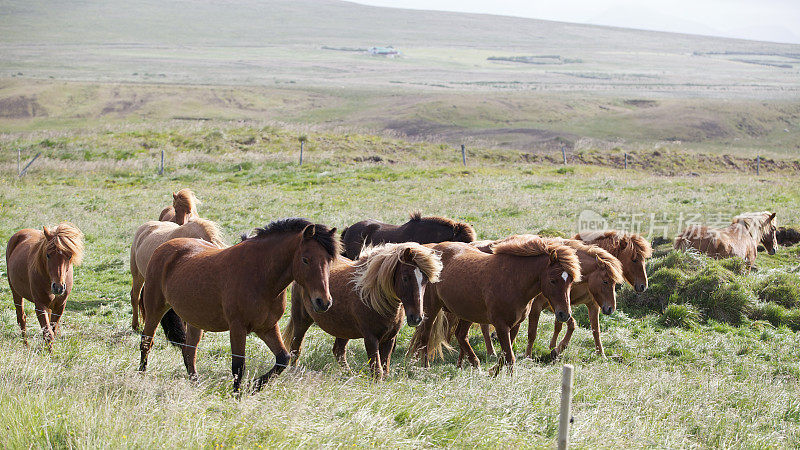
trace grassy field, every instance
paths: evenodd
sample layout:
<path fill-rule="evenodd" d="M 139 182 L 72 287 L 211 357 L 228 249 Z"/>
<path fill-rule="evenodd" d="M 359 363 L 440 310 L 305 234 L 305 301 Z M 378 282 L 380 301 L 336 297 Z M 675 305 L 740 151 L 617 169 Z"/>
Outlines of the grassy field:
<path fill-rule="evenodd" d="M 4 447 L 305 446 L 548 447 L 555 443 L 561 363 L 576 364 L 573 442 L 582 447 L 797 447 L 800 443 L 800 341 L 791 321 L 776 327 L 769 316 L 745 315 L 736 326 L 693 306 L 690 287 L 698 269 L 660 251 L 650 270 L 678 267 L 686 280 L 681 288 L 690 312 L 644 308 L 623 288 L 620 311 L 600 321 L 608 360 L 595 356 L 590 331 L 579 327 L 570 347 L 557 362 L 546 360 L 552 315 L 545 315 L 535 350 L 538 359 L 521 361 L 515 374 L 492 379 L 483 371 L 455 369 L 453 354 L 426 371 L 403 357 L 412 330 L 404 326 L 388 380 L 379 384 L 370 383 L 362 343 L 350 343 L 351 372 L 341 372 L 330 353 L 332 338 L 312 327 L 299 369 L 286 372 L 260 393 L 236 399 L 230 395 L 230 351 L 226 333 L 212 333 L 202 341 L 198 359 L 199 384 L 188 382 L 178 351 L 157 338 L 146 376 L 137 375 L 138 339 L 130 330 L 128 250 L 135 227 L 156 217 L 175 189 L 191 186 L 199 195 L 201 215 L 219 222 L 230 244 L 240 233 L 280 217 L 299 215 L 340 227 L 369 216 L 400 223 L 411 209 L 470 221 L 483 239 L 521 232 L 575 233 L 579 213 L 589 208 L 616 225 L 637 217 L 666 217 L 668 235 L 676 234 L 679 215 L 701 214 L 705 218 L 771 208 L 783 224 L 800 224 L 800 183 L 793 168 L 764 171 L 759 177 L 728 165 L 690 163 L 693 176 L 676 167 L 659 169 L 663 176 L 635 166 L 626 171 L 599 165 L 553 165 L 545 161 L 526 162 L 517 151 L 476 148 L 465 168 L 451 147 L 357 134 L 340 134 L 295 128 L 165 122 L 158 126 L 130 124 L 75 131 L 63 130 L 7 135 L 0 141 L 0 238 L 6 240 L 16 229 L 72 220 L 86 233 L 87 251 L 84 265 L 76 270 L 76 285 L 63 322 L 63 332 L 50 354 L 40 348 L 41 334 L 31 325 L 32 347 L 21 345 L 7 283 L 0 283 L 0 336 L 6 349 L 0 353 L 0 441 Z M 757 274 L 726 276 L 743 287 L 754 310 L 770 303 L 757 289 L 773 276 L 796 277 L 800 256 L 797 248 L 781 248 L 775 256 L 759 255 Z M 271 354 L 259 341 L 249 339 L 248 378 L 262 374 L 273 362 Z M 26 177 L 17 181 L 15 147 L 45 154 Z M 297 135 L 309 136 L 305 165 L 297 167 Z M 168 147 L 165 176 L 157 176 L 158 149 Z M 486 369 L 489 364 L 478 332 L 471 339 Z M 785 305 L 784 317 L 793 317 L 800 305 Z M 585 327 L 585 309 L 575 313 Z"/>

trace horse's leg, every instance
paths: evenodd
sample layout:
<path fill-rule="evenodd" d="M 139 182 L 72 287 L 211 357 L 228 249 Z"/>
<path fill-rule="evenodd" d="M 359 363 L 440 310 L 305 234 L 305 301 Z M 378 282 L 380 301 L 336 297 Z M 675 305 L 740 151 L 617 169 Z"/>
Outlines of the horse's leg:
<path fill-rule="evenodd" d="M 551 350 L 556 348 L 556 346 L 557 340 L 563 325 L 558 319 L 554 319 L 554 328 L 553 335 L 550 342 L 550 346 Z"/>
<path fill-rule="evenodd" d="M 483 335 L 485 342 L 487 352 L 487 356 L 495 356 L 495 351 L 492 340 L 491 334 L 490 325 L 486 324 L 481 324 L 481 331 Z"/>
<path fill-rule="evenodd" d="M 347 360 L 346 355 L 346 347 L 349 340 L 341 338 L 335 338 L 333 349 L 333 353 L 337 361 L 346 372 L 350 370 Z"/>
<path fill-rule="evenodd" d="M 62 319 L 66 303 L 66 298 L 63 303 L 54 305 L 54 307 L 50 313 L 50 324 L 54 339 L 57 334 L 59 329 L 61 319 Z"/>
<path fill-rule="evenodd" d="M 510 339 L 512 343 L 514 342 L 518 334 L 521 324 L 521 322 L 510 329 Z"/>
<path fill-rule="evenodd" d="M 12 295 L 15 307 L 17 317 L 17 321 L 20 328 L 23 342 L 26 347 L 28 344 L 26 332 L 26 316 L 23 307 L 23 298 L 17 293 L 12 289 Z"/>
<path fill-rule="evenodd" d="M 567 330 L 564 337 L 558 345 L 559 346 L 551 350 L 551 355 L 556 356 L 562 353 L 567 346 L 576 327 L 576 323 L 574 317 L 570 317 L 570 318 L 567 322 Z"/>
<path fill-rule="evenodd" d="M 275 356 L 276 360 L 274 366 L 266 373 L 257 379 L 256 384 L 256 390 L 261 389 L 264 383 L 283 372 L 289 365 L 291 357 L 283 342 L 278 324 L 276 323 L 271 327 L 264 330 L 257 330 L 256 333 L 266 344 Z"/>
<path fill-rule="evenodd" d="M 141 354 L 139 371 L 143 373 L 146 369 L 148 355 L 153 343 L 153 337 L 162 317 L 169 308 L 164 299 L 160 289 L 154 289 L 154 292 L 149 292 L 147 296 L 139 299 L 146 312 L 144 319 L 144 323 L 141 335 L 141 342 L 140 346 Z"/>
<path fill-rule="evenodd" d="M 197 347 L 203 335 L 203 330 L 188 324 L 187 326 L 186 340 L 182 347 L 183 358 L 187 371 L 190 380 L 195 381 L 197 380 L 196 361 Z"/>
<path fill-rule="evenodd" d="M 599 320 L 600 308 L 595 302 L 591 302 L 588 306 L 589 317 L 594 340 L 597 352 L 599 353 L 601 357 L 605 358 L 605 355 L 601 340 L 600 339 L 600 333 Z"/>
<path fill-rule="evenodd" d="M 130 294 L 132 310 L 132 317 L 131 326 L 134 331 L 139 331 L 139 306 L 141 289 L 144 283 L 144 277 L 137 272 L 132 274 L 132 286 Z"/>
<path fill-rule="evenodd" d="M 52 348 L 52 341 L 54 340 L 54 336 L 51 328 L 49 319 L 50 313 L 50 309 L 43 306 L 43 303 L 39 302 L 34 302 L 36 314 L 42 330 L 43 335 L 44 343 L 48 350 Z"/>
<path fill-rule="evenodd" d="M 379 343 L 377 338 L 373 336 L 364 336 L 364 343 L 372 375 L 375 381 L 380 381 L 383 377 L 379 348 Z"/>
<path fill-rule="evenodd" d="M 474 368 L 478 368 L 480 365 L 479 361 L 467 338 L 469 329 L 473 323 L 463 319 L 459 321 L 455 334 L 459 343 L 460 351 L 458 367 L 461 367 L 462 359 L 462 355 L 466 355 L 470 363 Z"/>
<path fill-rule="evenodd" d="M 497 371 L 494 375 L 498 375 L 502 364 L 501 360 L 504 358 L 509 372 L 513 374 L 513 368 L 515 361 L 515 356 L 513 352 L 512 343 L 510 335 L 510 329 L 507 325 L 500 323 L 494 324 L 495 328 L 501 348 L 504 354 L 498 359 Z"/>
<path fill-rule="evenodd" d="M 380 343 L 379 348 L 379 354 L 381 361 L 384 375 L 388 375 L 390 363 L 391 355 L 395 345 L 396 337 L 386 341 Z"/>
<path fill-rule="evenodd" d="M 231 368 L 233 379 L 233 391 L 237 393 L 240 391 L 240 387 L 245 371 L 245 356 L 247 331 L 242 323 L 236 322 L 230 323 L 230 331 L 229 335 L 230 339 L 232 358 L 232 364 Z"/>
<path fill-rule="evenodd" d="M 538 304 L 534 301 L 529 314 L 528 319 L 528 339 L 525 354 L 524 356 L 527 358 L 532 358 L 532 350 L 537 337 L 538 327 L 539 318 L 540 318 L 541 309 Z"/>

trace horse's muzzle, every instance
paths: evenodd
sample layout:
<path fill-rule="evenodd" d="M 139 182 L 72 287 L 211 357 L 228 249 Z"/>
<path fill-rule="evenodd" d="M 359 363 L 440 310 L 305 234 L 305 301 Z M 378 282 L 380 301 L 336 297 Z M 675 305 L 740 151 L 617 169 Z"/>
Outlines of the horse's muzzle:
<path fill-rule="evenodd" d="M 51 288 L 52 293 L 55 295 L 62 295 L 65 291 L 65 286 L 61 284 L 57 283 L 52 283 Z"/>
<path fill-rule="evenodd" d="M 771 255 L 775 255 L 776 251 L 775 248 L 771 248 L 773 249 L 768 250 L 768 254 Z"/>
<path fill-rule="evenodd" d="M 602 309 L 603 314 L 607 315 L 611 315 L 615 310 L 615 307 L 611 306 L 612 307 L 607 307 L 603 306 Z"/>
<path fill-rule="evenodd" d="M 408 314 L 407 317 L 407 321 L 408 325 L 412 327 L 416 327 L 420 325 L 423 320 L 423 317 L 419 315 L 415 314 Z"/>
<path fill-rule="evenodd" d="M 319 313 L 324 312 L 328 310 L 333 303 L 330 301 L 326 301 L 319 297 L 311 301 L 314 311 Z"/>
<path fill-rule="evenodd" d="M 564 311 L 558 311 L 556 314 L 556 318 L 561 322 L 567 322 L 570 318 L 572 316 L 568 313 Z"/>
<path fill-rule="evenodd" d="M 645 291 L 647 289 L 647 285 L 644 283 L 640 283 L 635 285 L 634 286 L 635 291 L 640 293 Z"/>

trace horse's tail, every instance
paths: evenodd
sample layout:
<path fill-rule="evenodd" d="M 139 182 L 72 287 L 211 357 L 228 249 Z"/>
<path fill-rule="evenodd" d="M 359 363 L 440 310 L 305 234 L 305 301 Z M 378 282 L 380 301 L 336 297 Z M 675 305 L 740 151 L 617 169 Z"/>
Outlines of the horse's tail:
<path fill-rule="evenodd" d="M 282 339 L 285 345 L 291 352 L 291 346 L 294 335 L 295 324 L 290 313 L 290 319 L 282 333 Z M 302 308 L 302 303 L 296 300 L 301 299 L 303 294 L 302 289 L 297 283 L 293 283 L 291 287 L 291 304 L 292 312 L 295 312 L 295 307 Z"/>
<path fill-rule="evenodd" d="M 186 326 L 182 319 L 175 313 L 173 309 L 169 309 L 165 315 L 161 318 L 161 325 L 164 331 L 166 338 L 174 345 L 179 347 L 186 342 Z"/>
<path fill-rule="evenodd" d="M 289 346 L 293 338 L 294 330 L 294 323 L 291 317 L 289 321 L 285 327 L 282 333 L 282 338 L 285 347 L 289 342 Z"/>
<path fill-rule="evenodd" d="M 438 355 L 444 357 L 444 349 L 451 350 L 448 337 L 453 335 L 458 319 L 453 315 L 450 320 L 444 310 L 440 310 L 438 314 L 433 318 L 430 327 L 430 336 L 428 340 L 427 348 L 422 345 L 423 339 L 423 327 L 417 327 L 408 346 L 407 356 L 413 355 L 420 352 L 426 352 L 429 360 L 433 359 Z"/>

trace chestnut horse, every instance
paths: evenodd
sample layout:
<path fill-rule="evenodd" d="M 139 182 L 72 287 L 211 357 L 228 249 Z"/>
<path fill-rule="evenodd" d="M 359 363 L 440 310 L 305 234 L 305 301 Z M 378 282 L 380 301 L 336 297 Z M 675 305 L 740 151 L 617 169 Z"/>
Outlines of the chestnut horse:
<path fill-rule="evenodd" d="M 281 373 L 289 362 L 290 356 L 281 338 L 278 322 L 285 310 L 285 290 L 293 280 L 303 287 L 321 311 L 327 310 L 332 302 L 329 290 L 329 275 L 331 262 L 342 250 L 335 230 L 297 217 L 272 222 L 235 246 L 222 249 L 202 240 L 185 238 L 173 239 L 156 248 L 147 267 L 142 302 L 145 321 L 142 333 L 140 371 L 146 371 L 147 358 L 159 320 L 170 307 L 188 324 L 187 335 L 183 348 L 183 359 L 191 379 L 196 378 L 196 350 L 204 330 L 218 332 L 230 330 L 234 391 L 238 392 L 245 369 L 245 347 L 247 333 L 254 332 L 264 341 L 276 357 L 275 365 L 255 382 L 258 390 L 268 379 Z"/>
<path fill-rule="evenodd" d="M 330 282 L 333 305 L 323 314 L 299 285 L 293 285 L 291 299 L 292 304 L 291 318 L 283 333 L 284 343 L 289 341 L 293 365 L 296 365 L 306 330 L 314 323 L 336 338 L 333 347 L 334 356 L 344 368 L 348 369 L 346 358 L 346 345 L 350 339 L 363 339 L 373 377 L 378 381 L 388 374 L 391 354 L 405 315 L 408 326 L 417 327 L 422 321 L 422 300 L 427 284 L 437 282 L 442 268 L 441 260 L 434 251 L 415 243 L 387 244 L 377 247 L 364 249 L 360 258 L 355 262 L 342 258 L 337 259 L 331 269 Z"/>
<path fill-rule="evenodd" d="M 356 223 L 344 229 L 342 233 L 342 240 L 348 259 L 357 259 L 363 246 L 388 243 L 416 242 L 422 244 L 435 243 L 448 241 L 459 242 L 473 242 L 476 237 L 475 231 L 471 225 L 442 217 L 422 217 L 419 212 L 413 212 L 410 216 L 410 220 L 402 225 L 393 225 L 370 219 Z"/>
<path fill-rule="evenodd" d="M 752 213 L 745 213 L 733 218 L 731 225 L 723 229 L 715 229 L 700 225 L 691 226 L 684 230 L 674 241 L 674 248 L 680 250 L 694 248 L 714 258 L 723 258 L 737 256 L 748 262 L 751 271 L 754 267 L 757 254 L 757 244 L 762 243 L 770 255 L 775 254 L 777 246 L 775 213 L 767 211 Z"/>
<path fill-rule="evenodd" d="M 42 231 L 31 229 L 24 229 L 17 232 L 9 239 L 6 252 L 7 275 L 16 311 L 17 321 L 22 333 L 23 342 L 27 345 L 26 326 L 26 317 L 23 307 L 23 297 L 34 303 L 36 314 L 42 329 L 45 344 L 50 347 L 57 333 L 66 303 L 73 286 L 73 267 L 80 264 L 84 253 L 83 234 L 76 226 L 68 222 L 61 222 L 54 230 L 44 226 Z"/>
<path fill-rule="evenodd" d="M 173 194 L 173 205 L 165 208 L 161 212 L 158 221 L 164 221 L 173 222 L 179 225 L 183 224 L 198 217 L 196 206 L 198 202 L 192 190 L 185 188 Z"/>
<path fill-rule="evenodd" d="M 602 346 L 599 336 L 599 312 L 601 308 L 605 314 L 612 314 L 616 308 L 616 300 L 615 285 L 623 281 L 621 263 L 608 252 L 597 246 L 587 245 L 581 241 L 564 239 L 563 243 L 575 249 L 580 263 L 581 281 L 573 284 L 570 296 L 572 306 L 584 304 L 589 308 L 589 315 L 597 349 L 602 354 Z M 528 344 L 524 355 L 529 358 L 536 338 L 540 313 L 544 308 L 549 307 L 548 300 L 540 293 L 533 300 L 528 318 Z M 564 350 L 570 339 L 575 327 L 575 321 L 572 316 L 567 322 L 568 330 L 564 340 L 556 347 L 557 331 L 553 336 L 551 346 L 553 357 Z M 455 333 L 459 342 L 465 339 L 471 323 L 460 320 Z M 487 246 L 478 246 L 481 250 L 491 254 L 493 247 L 505 241 L 499 240 Z M 487 338 L 489 325 L 481 325 L 487 345 L 487 351 L 492 347 L 491 340 Z M 458 366 L 460 366 L 464 355 L 463 350 L 459 356 Z M 557 328 L 560 333 L 561 322 L 556 320 Z M 537 237 L 533 235 L 523 235 L 527 237 Z"/>
<path fill-rule="evenodd" d="M 521 323 L 527 315 L 531 300 L 542 292 L 553 306 L 558 319 L 565 322 L 571 317 L 570 292 L 573 283 L 581 280 L 580 264 L 574 249 L 556 240 L 527 236 L 513 236 L 493 246 L 494 254 L 485 253 L 468 244 L 452 242 L 430 245 L 433 249 L 442 252 L 443 269 L 439 282 L 430 286 L 426 291 L 424 301 L 424 313 L 428 319 L 416 330 L 408 351 L 421 353 L 423 365 L 427 366 L 446 338 L 448 325 L 442 309 L 446 309 L 457 317 L 470 322 L 494 325 L 508 366 L 512 371 L 515 360 L 511 345 Z M 458 342 L 474 366 L 478 364 L 477 358 L 465 338 Z"/>
<path fill-rule="evenodd" d="M 148 221 L 137 229 L 130 252 L 130 269 L 132 277 L 132 288 L 130 293 L 132 309 L 132 319 L 131 326 L 133 330 L 139 330 L 139 296 L 145 280 L 146 269 L 155 249 L 160 245 L 171 239 L 181 237 L 202 239 L 220 248 L 227 247 L 221 238 L 221 233 L 217 224 L 209 220 L 199 219 L 180 225 L 172 222 L 160 221 Z M 168 335 L 168 339 L 178 342 L 184 339 L 179 335 Z M 165 324 L 164 331 L 174 329 Z M 175 320 L 178 318 L 171 318 L 168 320 Z"/>

